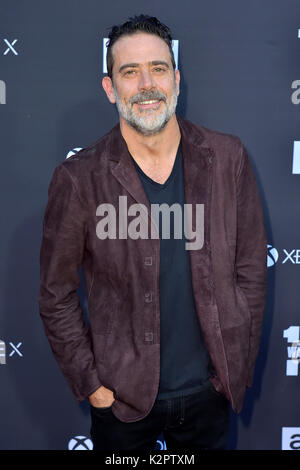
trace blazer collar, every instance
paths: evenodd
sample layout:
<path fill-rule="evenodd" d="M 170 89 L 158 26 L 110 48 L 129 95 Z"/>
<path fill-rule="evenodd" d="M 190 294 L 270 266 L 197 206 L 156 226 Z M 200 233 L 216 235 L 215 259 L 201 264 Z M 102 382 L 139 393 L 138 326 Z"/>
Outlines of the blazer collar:
<path fill-rule="evenodd" d="M 181 145 L 188 147 L 197 146 L 195 147 L 202 146 L 204 149 L 209 147 L 206 141 L 203 133 L 200 128 L 196 126 L 180 116 L 176 115 L 180 130 L 181 134 Z M 124 164 L 128 163 L 127 157 L 130 157 L 126 143 L 121 133 L 119 122 L 110 132 L 110 146 L 108 158 L 113 161 L 120 162 L 118 161 L 124 160 Z"/>
<path fill-rule="evenodd" d="M 198 203 L 206 204 L 207 202 L 212 162 L 213 158 L 213 153 L 206 140 L 201 128 L 176 115 L 180 127 L 183 162 L 184 183 L 185 191 L 185 203 L 193 204 Z M 134 166 L 132 159 L 120 130 L 120 126 L 118 123 L 112 130 L 110 134 L 109 157 L 111 167 L 111 171 L 120 183 L 137 202 L 144 204 L 150 211 L 150 205 L 137 172 Z"/>

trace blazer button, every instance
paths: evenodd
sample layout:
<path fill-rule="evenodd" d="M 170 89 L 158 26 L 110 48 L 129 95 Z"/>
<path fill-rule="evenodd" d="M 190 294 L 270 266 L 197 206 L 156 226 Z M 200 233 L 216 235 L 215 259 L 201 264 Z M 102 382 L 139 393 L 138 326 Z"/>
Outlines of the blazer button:
<path fill-rule="evenodd" d="M 147 292 L 146 294 L 145 292 L 144 298 L 146 303 L 148 303 L 152 302 L 152 296 L 153 298 L 152 292 Z"/>
<path fill-rule="evenodd" d="M 152 264 L 152 257 L 145 257 L 144 262 L 145 265 L 151 266 Z"/>
<path fill-rule="evenodd" d="M 145 341 L 150 342 L 154 341 L 153 340 L 153 332 L 145 332 Z"/>

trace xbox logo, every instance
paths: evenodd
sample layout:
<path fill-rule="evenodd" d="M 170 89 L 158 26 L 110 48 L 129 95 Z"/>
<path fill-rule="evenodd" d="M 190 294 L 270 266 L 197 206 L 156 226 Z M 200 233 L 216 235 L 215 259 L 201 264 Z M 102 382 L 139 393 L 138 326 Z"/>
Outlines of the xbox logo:
<path fill-rule="evenodd" d="M 271 267 L 272 266 L 277 262 L 278 258 L 278 252 L 276 248 L 272 247 L 272 245 L 267 245 L 268 249 L 267 262 L 267 267 Z"/>
<path fill-rule="evenodd" d="M 74 155 L 80 151 L 81 150 L 83 149 L 81 148 L 75 148 L 70 151 L 68 153 L 66 157 L 66 159 Z"/>
<path fill-rule="evenodd" d="M 156 450 L 165 450 L 167 449 L 165 441 L 163 440 L 158 439 L 156 442 L 155 449 Z"/>
<path fill-rule="evenodd" d="M 68 446 L 68 450 L 92 450 L 93 448 L 93 444 L 91 440 L 85 436 L 76 436 L 69 441 Z"/>

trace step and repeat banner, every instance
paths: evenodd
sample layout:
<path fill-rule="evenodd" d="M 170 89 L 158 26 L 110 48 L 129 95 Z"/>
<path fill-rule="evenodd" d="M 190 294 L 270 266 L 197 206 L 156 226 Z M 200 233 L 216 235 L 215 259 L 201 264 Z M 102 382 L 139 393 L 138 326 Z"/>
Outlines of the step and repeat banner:
<path fill-rule="evenodd" d="M 194 0 L 112 1 L 90 0 L 0 0 L 0 73 L 1 214 L 0 414 L 0 449 L 63 450 L 91 450 L 89 407 L 87 401 L 79 404 L 72 395 L 52 354 L 42 326 L 37 303 L 39 284 L 39 254 L 48 187 L 55 167 L 66 158 L 99 139 L 117 123 L 118 114 L 106 97 L 100 82 L 105 73 L 105 39 L 111 26 L 123 22 L 130 16 L 142 13 L 156 16 L 172 29 L 176 62 L 181 74 L 181 89 L 177 114 L 205 127 L 239 136 L 248 150 L 256 176 L 263 204 L 268 236 L 268 291 L 261 346 L 256 367 L 254 386 L 247 392 L 242 413 L 237 416 L 232 413 L 229 449 L 300 450 L 300 220 L 299 216 L 300 194 L 300 0 Z M 79 293 L 84 315 L 88 315 L 83 275 Z M 166 449 L 162 434 L 157 441 L 157 449 Z"/>

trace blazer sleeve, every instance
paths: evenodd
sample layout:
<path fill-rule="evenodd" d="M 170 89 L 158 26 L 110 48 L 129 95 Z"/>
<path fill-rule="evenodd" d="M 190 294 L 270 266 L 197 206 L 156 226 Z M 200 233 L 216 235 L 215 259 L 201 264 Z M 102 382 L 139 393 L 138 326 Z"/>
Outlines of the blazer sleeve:
<path fill-rule="evenodd" d="M 76 187 L 69 172 L 61 163 L 55 170 L 48 191 L 48 199 L 43 222 L 43 233 L 40 254 L 40 286 L 38 303 L 46 334 L 55 357 L 75 397 L 80 401 L 86 398 L 101 385 L 96 370 L 89 329 L 84 320 L 77 291 L 80 283 L 79 268 L 84 254 L 86 226 L 86 212 L 83 202 L 79 197 Z"/>
<path fill-rule="evenodd" d="M 237 239 L 236 266 L 237 282 L 244 294 L 248 303 L 251 317 L 250 340 L 248 362 L 248 373 L 247 386 L 250 387 L 253 381 L 254 367 L 259 348 L 266 294 L 267 266 L 267 240 L 264 222 L 263 212 L 260 198 L 253 170 L 245 147 L 241 143 L 241 151 L 242 155 L 240 168 L 237 183 Z"/>

